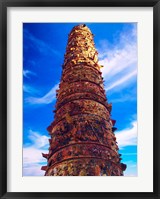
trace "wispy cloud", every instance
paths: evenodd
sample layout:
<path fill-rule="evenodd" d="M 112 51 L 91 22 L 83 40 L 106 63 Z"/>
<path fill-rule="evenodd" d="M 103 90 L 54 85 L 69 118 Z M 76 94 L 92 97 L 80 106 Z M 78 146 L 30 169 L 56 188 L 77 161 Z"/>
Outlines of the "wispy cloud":
<path fill-rule="evenodd" d="M 33 46 L 31 47 L 37 50 L 41 53 L 46 54 L 50 53 L 58 56 L 61 56 L 60 52 L 59 52 L 52 47 L 51 48 L 50 44 L 47 43 L 40 39 L 39 39 L 32 34 L 26 29 L 24 29 L 24 38 L 25 36 L 28 40 L 32 41 L 31 42 L 30 46 Z"/>
<path fill-rule="evenodd" d="M 30 129 L 29 132 L 28 138 L 29 138 L 32 143 L 32 146 L 36 148 L 43 148 L 47 146 L 48 146 L 48 138 L 50 138 L 45 135 L 42 135 L 37 132 L 34 131 Z"/>
<path fill-rule="evenodd" d="M 125 163 L 127 166 L 127 168 L 125 172 L 124 171 L 124 176 L 129 177 L 136 177 L 137 175 L 137 163 L 133 161 L 126 161 Z"/>
<path fill-rule="evenodd" d="M 53 102 L 56 98 L 56 90 L 58 89 L 59 85 L 60 84 L 56 84 L 50 91 L 43 96 L 41 97 L 27 97 L 25 100 L 26 103 L 31 104 L 35 104 L 39 105 L 42 104 L 40 105 L 45 104 L 49 104 Z"/>
<path fill-rule="evenodd" d="M 29 144 L 25 144 L 24 148 L 23 149 L 23 176 L 40 176 L 44 175 L 44 171 L 41 170 L 41 166 L 47 164 L 45 158 L 42 157 L 42 153 L 48 153 L 48 149 L 49 145 L 48 141 L 49 137 L 42 135 L 38 132 L 35 132 L 31 130 L 29 130 L 28 135 L 29 133 L 28 137 L 31 143 Z"/>
<path fill-rule="evenodd" d="M 135 76 L 136 76 L 137 72 L 137 70 L 133 71 L 131 73 L 127 74 L 123 77 L 119 79 L 115 82 L 110 85 L 111 86 L 106 86 L 106 89 L 105 87 L 106 91 L 107 91 L 112 89 L 122 84 L 130 79 Z"/>
<path fill-rule="evenodd" d="M 130 79 L 134 77 L 136 78 L 137 70 L 137 50 L 136 29 L 136 25 L 134 25 L 132 30 L 128 32 L 124 32 L 120 35 L 119 39 L 116 44 L 113 45 L 115 46 L 110 46 L 110 48 L 107 47 L 109 46 L 104 44 L 108 42 L 107 41 L 103 41 L 104 45 L 103 44 L 103 49 L 99 49 L 99 55 L 100 59 L 99 64 L 103 65 L 102 72 L 104 79 L 105 80 L 107 85 L 105 87 L 107 91 L 111 89 L 115 89 L 121 85 L 124 84 L 122 85 L 128 84 Z"/>
<path fill-rule="evenodd" d="M 137 145 L 137 121 L 133 121 L 135 122 L 132 122 L 132 127 L 128 129 L 125 129 L 121 131 L 117 131 L 116 136 L 118 144 L 119 147 L 122 148 L 128 146 L 132 146 Z"/>
<path fill-rule="evenodd" d="M 48 153 L 48 151 L 47 150 L 43 150 L 37 149 L 34 147 L 24 147 L 23 150 L 23 176 L 35 176 L 44 175 L 44 173 L 45 172 L 41 171 L 41 167 L 42 165 L 46 165 L 47 164 L 45 158 L 42 157 L 42 152 L 44 153 Z"/>
<path fill-rule="evenodd" d="M 33 94 L 31 95 L 35 94 L 38 94 L 39 92 L 37 89 L 33 87 L 26 84 L 25 85 L 24 83 L 23 88 L 24 93 Z"/>
<path fill-rule="evenodd" d="M 131 92 L 125 94 L 124 92 L 123 96 L 118 97 L 120 98 L 116 98 L 114 97 L 115 98 L 110 98 L 110 101 L 115 104 L 116 103 L 117 103 L 132 102 L 137 100 L 137 96 L 135 92 L 136 91 L 131 90 Z"/>
<path fill-rule="evenodd" d="M 30 78 L 30 76 L 36 76 L 36 73 L 33 72 L 29 70 L 23 70 L 23 76 L 27 78 Z"/>

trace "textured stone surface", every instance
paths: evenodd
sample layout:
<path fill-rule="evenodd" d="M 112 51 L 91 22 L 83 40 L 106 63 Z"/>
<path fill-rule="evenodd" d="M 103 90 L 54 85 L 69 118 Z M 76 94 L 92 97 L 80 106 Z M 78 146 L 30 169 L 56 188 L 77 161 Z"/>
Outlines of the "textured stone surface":
<path fill-rule="evenodd" d="M 47 158 L 48 165 L 41 168 L 45 170 L 45 176 L 122 176 L 126 166 L 121 161 L 121 154 L 118 153 L 118 147 L 114 131 L 116 130 L 115 126 L 115 120 L 110 119 L 110 116 L 112 105 L 108 104 L 103 84 L 103 79 L 100 70 L 101 67 L 98 63 L 98 53 L 95 48 L 93 39 L 93 35 L 89 29 L 84 25 L 74 26 L 69 36 L 63 67 L 63 71 L 60 84 L 56 94 L 57 98 L 54 120 L 48 128 L 51 138 L 49 141 L 50 145 L 48 154 L 43 154 L 43 157 Z"/>

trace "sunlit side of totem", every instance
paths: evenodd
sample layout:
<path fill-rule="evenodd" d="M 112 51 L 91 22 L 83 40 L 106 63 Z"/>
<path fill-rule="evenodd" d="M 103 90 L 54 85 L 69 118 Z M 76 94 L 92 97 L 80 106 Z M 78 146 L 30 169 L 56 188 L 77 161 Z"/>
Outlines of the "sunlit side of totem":
<path fill-rule="evenodd" d="M 47 160 L 47 166 L 43 166 L 41 170 L 45 170 L 45 176 L 123 176 L 123 172 L 126 168 L 125 164 L 121 163 L 121 154 L 118 153 L 118 148 L 114 132 L 116 129 L 115 124 L 115 120 L 111 119 L 110 114 L 112 107 L 112 105 L 107 102 L 106 94 L 104 88 L 102 74 L 100 71 L 101 66 L 98 63 L 98 54 L 94 46 L 93 35 L 86 25 L 79 25 L 74 27 L 69 35 L 63 67 L 63 70 L 60 84 L 56 94 L 57 98 L 55 114 L 54 120 L 48 128 L 49 133 L 51 137 L 49 140 L 50 145 L 48 154 L 42 154 Z"/>

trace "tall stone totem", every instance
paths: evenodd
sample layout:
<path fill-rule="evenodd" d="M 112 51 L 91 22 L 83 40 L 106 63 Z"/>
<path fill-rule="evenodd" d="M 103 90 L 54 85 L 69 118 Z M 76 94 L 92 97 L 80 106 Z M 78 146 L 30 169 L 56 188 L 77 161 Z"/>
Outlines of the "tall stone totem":
<path fill-rule="evenodd" d="M 54 120 L 48 128 L 51 138 L 49 139 L 50 145 L 48 154 L 41 154 L 47 159 L 48 165 L 42 167 L 46 176 L 122 176 L 123 172 L 126 168 L 125 164 L 121 163 L 121 154 L 118 153 L 118 148 L 114 131 L 116 130 L 115 126 L 115 120 L 110 119 L 110 113 L 112 108 L 112 104 L 108 104 L 103 84 L 103 79 L 100 70 L 101 67 L 98 63 L 98 54 L 94 46 L 93 35 L 86 25 L 79 25 L 74 27 L 69 35 L 63 67 L 63 71 L 60 84 L 56 94 L 57 98 L 55 114 Z"/>

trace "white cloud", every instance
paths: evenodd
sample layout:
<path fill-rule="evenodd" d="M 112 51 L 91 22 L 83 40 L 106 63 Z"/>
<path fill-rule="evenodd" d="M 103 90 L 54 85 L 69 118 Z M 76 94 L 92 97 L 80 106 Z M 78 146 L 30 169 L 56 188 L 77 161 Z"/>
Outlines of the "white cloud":
<path fill-rule="evenodd" d="M 53 102 L 56 98 L 56 90 L 58 89 L 59 85 L 60 84 L 56 84 L 50 91 L 43 96 L 41 97 L 27 97 L 25 100 L 26 103 L 31 104 L 38 104 L 36 105 L 41 104 L 48 104 Z"/>
<path fill-rule="evenodd" d="M 41 165 L 39 164 L 30 164 L 30 167 L 24 167 L 23 170 L 23 176 L 44 176 L 44 174 L 45 172 L 41 170 Z"/>
<path fill-rule="evenodd" d="M 39 92 L 39 91 L 31 86 L 30 86 L 26 84 L 23 85 L 23 90 L 25 93 L 32 94 L 38 94 Z"/>
<path fill-rule="evenodd" d="M 119 148 L 122 148 L 128 146 L 132 146 L 137 145 L 137 121 L 133 121 L 135 122 L 132 122 L 132 128 L 128 129 L 125 129 L 121 131 L 117 131 L 116 136 Z"/>
<path fill-rule="evenodd" d="M 109 49 L 107 44 L 102 47 L 103 49 L 97 51 L 101 52 L 99 54 L 100 59 L 99 64 L 103 65 L 104 66 L 101 71 L 105 81 L 106 81 L 107 86 L 106 87 L 107 90 L 116 88 L 123 84 L 128 84 L 130 79 L 134 77 L 136 77 L 137 69 L 136 71 L 137 65 L 137 50 L 136 31 L 136 26 L 133 26 L 133 28 L 131 31 L 122 33 L 118 41 L 117 39 L 117 43 L 113 46 L 109 45 Z M 105 41 L 103 41 L 104 43 L 105 44 Z"/>
<path fill-rule="evenodd" d="M 111 102 L 115 104 L 116 103 L 123 103 L 128 101 L 129 102 L 136 101 L 136 96 L 137 98 L 135 91 L 131 90 L 131 92 L 123 94 L 124 95 L 118 98 L 116 98 L 110 99 Z"/>
<path fill-rule="evenodd" d="M 44 165 L 48 164 L 47 163 L 45 158 L 43 158 L 42 153 L 48 153 L 49 142 L 48 141 L 49 137 L 40 134 L 40 133 L 29 130 L 29 134 L 28 137 L 30 140 L 32 144 L 26 144 L 23 149 L 23 176 L 42 176 L 44 175 L 44 171 L 41 170 L 41 166 Z"/>
<path fill-rule="evenodd" d="M 23 152 L 23 176 L 31 176 L 44 175 L 44 171 L 41 170 L 41 166 L 44 165 L 48 164 L 47 163 L 45 159 L 45 158 L 42 157 L 42 152 L 44 153 L 48 153 L 48 150 L 44 150 L 36 149 L 37 148 L 30 146 L 32 147 L 24 147 Z"/>
<path fill-rule="evenodd" d="M 48 136 L 42 135 L 41 135 L 37 132 L 34 131 L 30 129 L 29 132 L 29 133 L 28 137 L 33 144 L 34 147 L 36 148 L 40 148 L 48 146 L 48 138 L 49 140 Z"/>
<path fill-rule="evenodd" d="M 137 175 L 137 163 L 133 161 L 128 161 L 124 163 L 127 165 L 127 168 L 124 172 L 124 176 L 129 177 L 136 177 Z"/>
<path fill-rule="evenodd" d="M 36 76 L 36 73 L 33 72 L 29 70 L 23 70 L 23 76 L 27 78 L 30 78 L 30 75 Z"/>
<path fill-rule="evenodd" d="M 117 81 L 113 83 L 109 86 L 107 87 L 106 85 L 105 90 L 107 91 L 112 89 L 122 84 L 127 81 L 133 77 L 137 74 L 137 71 L 136 70 L 132 72 L 128 74 L 127 74 L 123 77 L 122 78 L 117 80 Z"/>
<path fill-rule="evenodd" d="M 24 167 L 31 164 L 37 164 L 41 162 L 41 163 L 45 162 L 45 159 L 42 157 L 41 152 L 42 154 L 41 150 L 38 149 L 32 146 L 30 147 L 24 147 L 23 154 Z M 45 151 L 44 149 L 43 151 Z M 46 151 L 47 153 L 47 150 Z"/>

